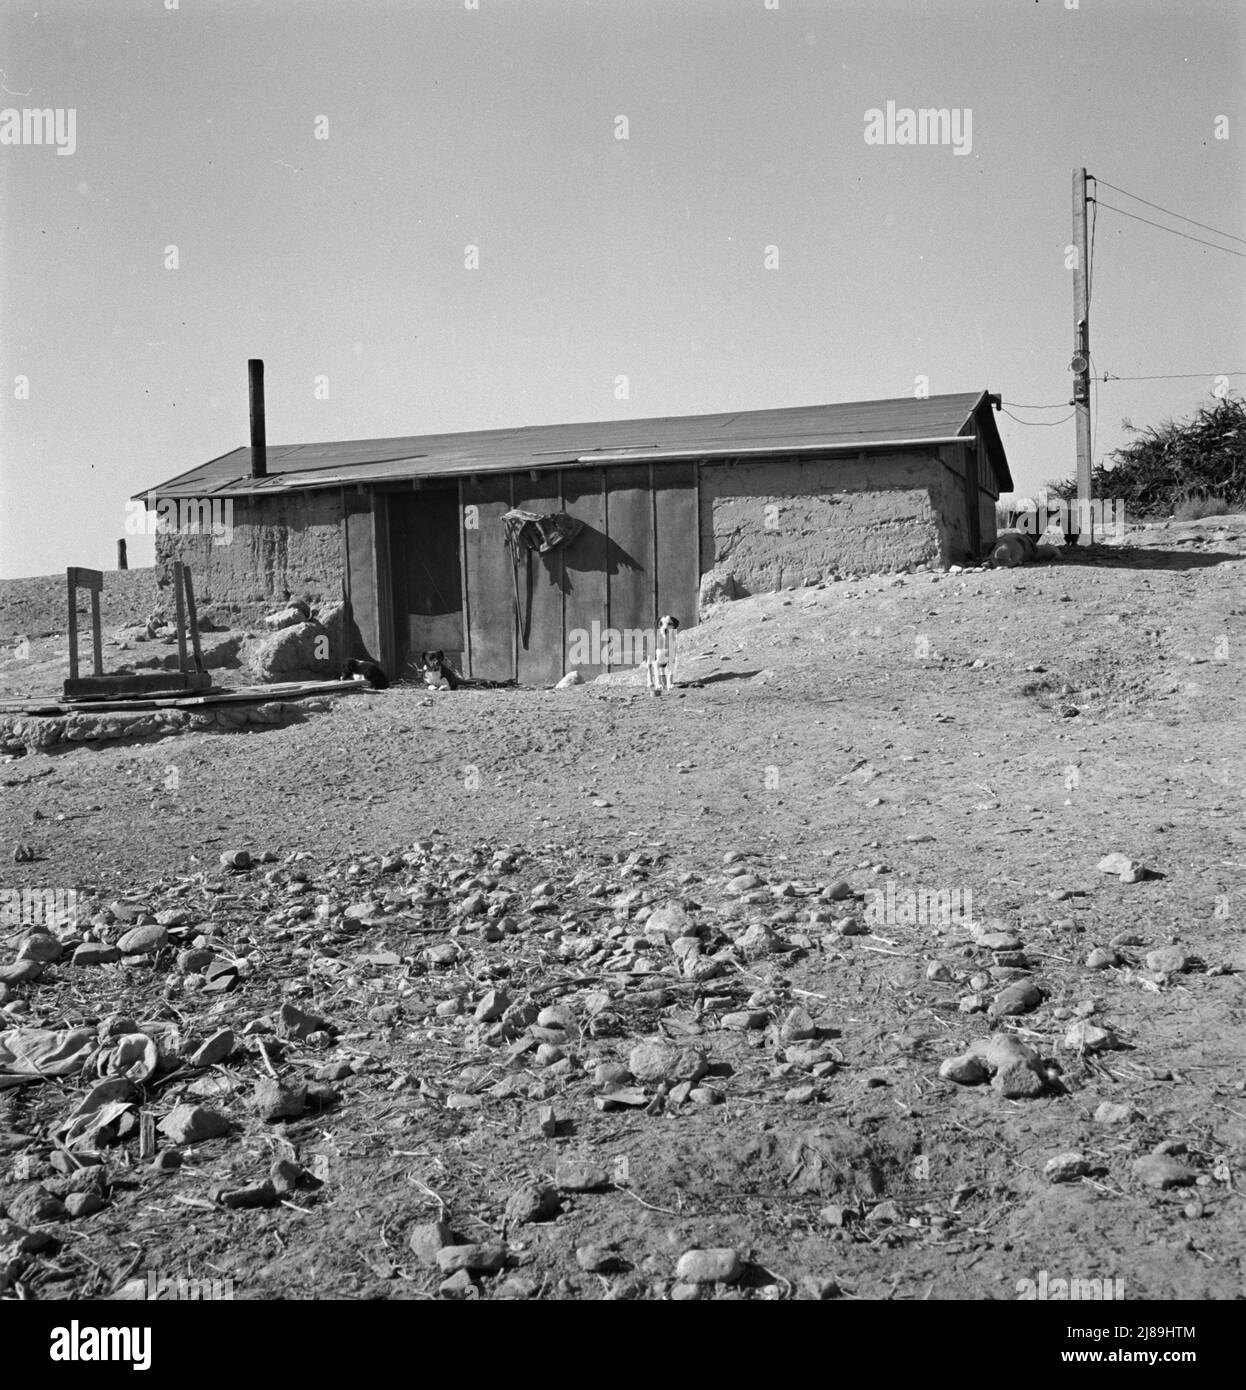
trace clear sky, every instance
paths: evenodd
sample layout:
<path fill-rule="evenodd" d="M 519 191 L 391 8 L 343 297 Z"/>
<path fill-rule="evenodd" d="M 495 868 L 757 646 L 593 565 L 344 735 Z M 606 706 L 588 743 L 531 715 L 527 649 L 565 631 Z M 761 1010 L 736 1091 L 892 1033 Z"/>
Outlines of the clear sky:
<path fill-rule="evenodd" d="M 920 375 L 933 393 L 987 388 L 1027 407 L 1068 401 L 1072 344 L 1071 177 L 1075 167 L 1186 216 L 1246 239 L 1246 5 L 1234 0 L 1003 0 L 0 0 L 0 107 L 73 110 L 75 149 L 0 143 L 0 576 L 54 572 L 71 563 L 112 569 L 128 496 L 247 441 L 246 358 L 266 359 L 269 443 L 770 407 L 911 394 Z M 1097 458 L 1122 443 L 1121 417 L 1149 424 L 1207 400 L 1214 372 L 1246 371 L 1246 261 L 1103 210 L 1097 219 L 1092 308 L 1094 366 L 1119 376 L 1198 372 L 1197 379 L 1104 383 L 1097 388 Z M 866 144 L 866 112 L 887 104 L 971 112 L 972 148 Z M 1073 422 L 1033 427 L 997 417 L 1020 492 L 1074 470 Z M 1100 187 L 1101 200 L 1241 252 L 1246 248 Z M 1015 410 L 1025 420 L 1063 421 L 1068 410 Z M 151 563 L 151 540 L 131 539 L 131 563 Z"/>

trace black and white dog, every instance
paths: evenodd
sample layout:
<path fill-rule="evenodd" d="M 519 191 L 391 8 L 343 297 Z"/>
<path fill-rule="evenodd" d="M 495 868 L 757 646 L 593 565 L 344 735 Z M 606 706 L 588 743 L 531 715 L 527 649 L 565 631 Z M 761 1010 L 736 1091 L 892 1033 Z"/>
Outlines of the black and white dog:
<path fill-rule="evenodd" d="M 340 672 L 339 680 L 365 680 L 373 689 L 380 690 L 388 689 L 390 683 L 386 673 L 376 662 L 352 658 L 345 662 Z"/>
<path fill-rule="evenodd" d="M 676 635 L 680 625 L 676 617 L 665 615 L 659 621 L 656 649 L 645 661 L 647 684 L 651 695 L 660 695 L 664 690 L 669 692 L 677 681 L 676 664 Z"/>
<path fill-rule="evenodd" d="M 417 666 L 427 687 L 434 690 L 457 690 L 464 681 L 446 659 L 443 650 L 422 652 Z"/>

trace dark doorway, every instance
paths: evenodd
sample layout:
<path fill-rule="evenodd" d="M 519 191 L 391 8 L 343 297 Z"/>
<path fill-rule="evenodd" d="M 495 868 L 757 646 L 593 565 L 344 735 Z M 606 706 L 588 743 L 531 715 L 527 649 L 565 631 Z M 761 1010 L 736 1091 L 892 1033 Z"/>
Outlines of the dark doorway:
<path fill-rule="evenodd" d="M 464 651 L 464 624 L 459 535 L 458 486 L 425 487 L 412 492 L 389 495 L 389 528 L 397 679 L 418 680 L 417 662 L 422 650 L 441 650 L 454 666 L 461 671 Z"/>

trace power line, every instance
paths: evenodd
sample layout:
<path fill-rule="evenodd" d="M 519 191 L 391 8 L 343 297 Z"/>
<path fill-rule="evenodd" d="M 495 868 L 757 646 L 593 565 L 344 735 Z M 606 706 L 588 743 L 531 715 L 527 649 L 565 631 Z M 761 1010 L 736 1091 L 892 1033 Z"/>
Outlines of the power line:
<path fill-rule="evenodd" d="M 1094 181 L 1112 189 L 1146 205 L 1221 236 L 1246 244 L 1246 238 L 1225 232 L 1149 201 L 1107 182 L 1096 178 Z"/>
<path fill-rule="evenodd" d="M 1052 427 L 1061 425 L 1074 417 L 1076 411 L 1071 412 L 1060 420 L 1054 421 L 1026 421 L 1004 408 L 1003 413 L 1023 425 L 1042 427 Z"/>
<path fill-rule="evenodd" d="M 1033 404 L 1034 405 L 1007 401 L 1002 403 L 1002 405 L 1025 409 L 1063 409 L 1068 407 L 1068 401 L 1058 403 L 1041 405 Z"/>
<path fill-rule="evenodd" d="M 1202 239 L 1138 216 L 1095 199 L 1096 204 L 1125 217 L 1135 220 L 1177 236 L 1246 260 L 1246 252 L 1239 252 Z"/>
<path fill-rule="evenodd" d="M 1108 381 L 1138 381 L 1188 379 L 1193 379 L 1220 376 L 1241 376 L 1246 375 L 1246 371 L 1219 372 L 1214 371 L 1209 372 L 1174 374 L 1167 374 L 1140 376 L 1123 376 L 1107 373 L 1097 380 Z"/>

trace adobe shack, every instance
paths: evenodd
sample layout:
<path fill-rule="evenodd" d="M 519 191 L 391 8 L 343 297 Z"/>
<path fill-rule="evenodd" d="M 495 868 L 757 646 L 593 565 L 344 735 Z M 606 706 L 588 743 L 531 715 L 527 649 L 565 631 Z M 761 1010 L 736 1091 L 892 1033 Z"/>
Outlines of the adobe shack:
<path fill-rule="evenodd" d="M 402 678 L 423 649 L 441 649 L 469 677 L 549 686 L 565 673 L 575 632 L 649 630 L 668 612 L 686 628 L 697 621 L 702 581 L 742 596 L 845 574 L 945 565 L 978 556 L 995 538 L 995 501 L 1013 485 L 991 408 L 999 400 L 984 392 L 708 415 L 568 424 L 357 441 L 267 446 L 264 427 L 262 363 L 251 363 L 252 442 L 139 494 L 150 509 L 162 504 L 205 519 L 198 533 L 183 527 L 157 537 L 157 567 L 163 574 L 177 558 L 190 564 L 201 604 L 274 600 L 289 594 L 349 603 L 357 649 Z M 504 515 L 514 509 L 545 517 L 565 513 L 566 539 L 544 552 L 508 546 Z M 606 669 L 578 664 L 585 679 Z"/>

